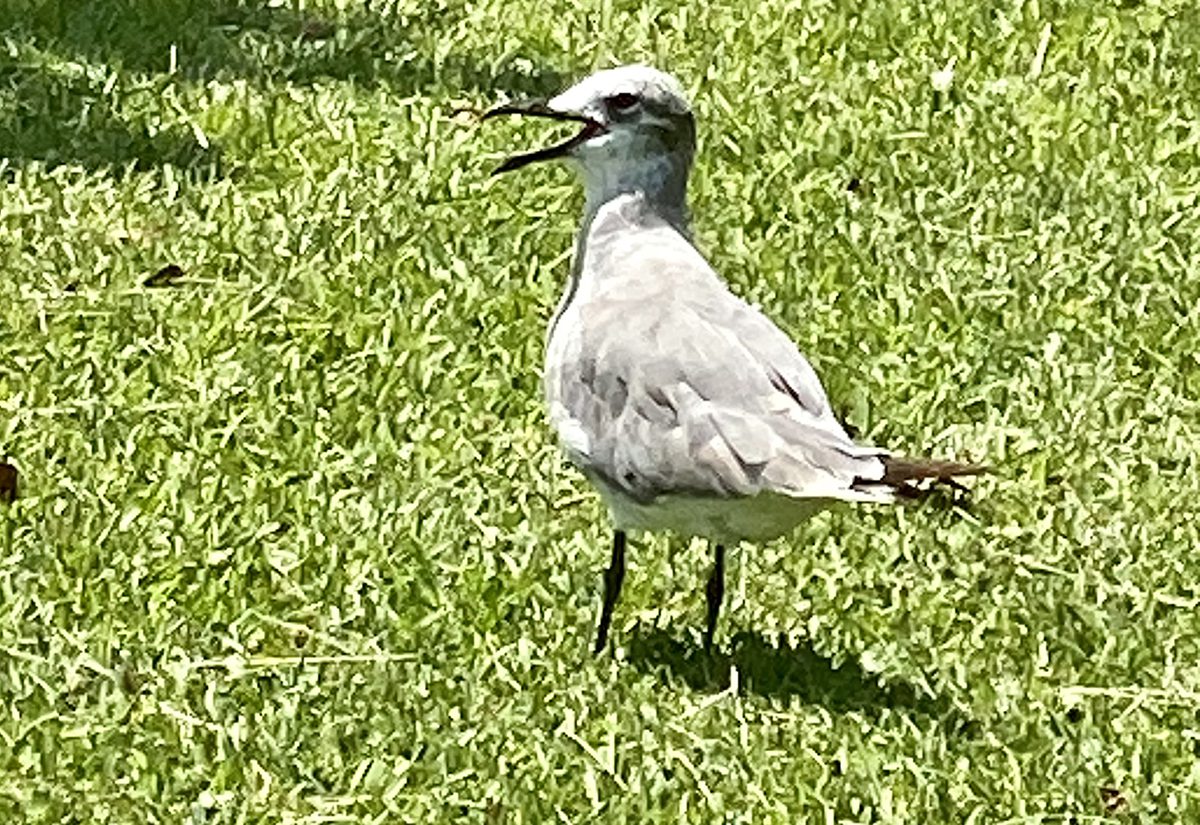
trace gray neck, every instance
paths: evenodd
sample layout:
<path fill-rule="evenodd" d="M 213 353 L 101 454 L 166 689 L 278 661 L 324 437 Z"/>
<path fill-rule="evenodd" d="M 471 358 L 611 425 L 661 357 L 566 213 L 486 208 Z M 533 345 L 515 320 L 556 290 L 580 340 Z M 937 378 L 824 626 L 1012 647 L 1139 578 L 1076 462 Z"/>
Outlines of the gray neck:
<path fill-rule="evenodd" d="M 577 291 L 592 224 L 600 209 L 617 198 L 628 195 L 640 195 L 647 209 L 670 224 L 686 238 L 691 237 L 686 199 L 687 184 L 692 158 L 691 151 L 645 159 L 639 163 L 614 164 L 596 169 L 584 168 L 585 198 L 584 216 L 577 236 L 570 278 L 550 325 L 549 334 L 553 335 L 559 317 L 572 301 Z"/>
<path fill-rule="evenodd" d="M 684 236 L 690 238 L 690 223 L 686 200 L 686 193 L 692 155 L 690 151 L 647 157 L 638 161 L 584 167 L 585 201 L 584 213 L 577 239 L 569 291 L 573 293 L 579 269 L 582 265 L 592 224 L 597 214 L 605 205 L 622 196 L 640 195 L 646 209 L 670 224 Z"/>
<path fill-rule="evenodd" d="M 644 198 L 647 208 L 672 225 L 684 235 L 690 235 L 686 196 L 691 157 L 690 152 L 649 158 L 633 163 L 629 162 L 584 169 L 585 207 L 579 238 L 580 245 L 584 242 L 596 213 L 606 204 L 623 195 L 637 194 Z"/>

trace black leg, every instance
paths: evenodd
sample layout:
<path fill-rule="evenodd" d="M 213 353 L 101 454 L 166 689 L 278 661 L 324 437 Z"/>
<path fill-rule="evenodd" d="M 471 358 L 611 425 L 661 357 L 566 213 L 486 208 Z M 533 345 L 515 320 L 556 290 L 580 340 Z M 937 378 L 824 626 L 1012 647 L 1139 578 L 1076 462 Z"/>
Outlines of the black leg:
<path fill-rule="evenodd" d="M 626 535 L 622 530 L 615 531 L 610 565 L 604 576 L 604 595 L 594 651 L 597 655 L 604 649 L 611 621 L 613 609 L 620 593 L 625 573 L 625 553 Z"/>
<path fill-rule="evenodd" d="M 706 651 L 711 649 L 718 617 L 724 593 L 724 572 L 725 550 L 723 545 L 718 544 L 715 548 L 715 562 L 706 586 L 707 608 L 707 622 L 704 643 Z"/>

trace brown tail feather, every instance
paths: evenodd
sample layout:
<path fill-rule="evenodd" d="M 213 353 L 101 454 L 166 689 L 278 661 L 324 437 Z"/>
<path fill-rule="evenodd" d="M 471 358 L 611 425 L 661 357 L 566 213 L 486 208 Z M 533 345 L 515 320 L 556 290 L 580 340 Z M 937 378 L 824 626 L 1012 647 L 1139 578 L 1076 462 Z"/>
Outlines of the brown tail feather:
<path fill-rule="evenodd" d="M 987 466 L 967 464 L 953 461 L 895 456 L 883 456 L 882 460 L 884 465 L 884 476 L 875 483 L 899 486 L 907 482 L 931 479 L 937 482 L 950 483 L 954 477 L 984 474 L 991 471 Z"/>
<path fill-rule="evenodd" d="M 931 479 L 936 484 L 944 484 L 962 492 L 968 489 L 957 481 L 955 477 L 983 474 L 991 471 L 989 467 L 942 460 L 894 456 L 883 456 L 884 474 L 880 479 L 856 479 L 854 487 L 877 488 L 882 485 L 891 487 L 897 496 L 912 499 L 923 498 L 933 491 L 928 487 L 918 487 L 912 483 Z"/>

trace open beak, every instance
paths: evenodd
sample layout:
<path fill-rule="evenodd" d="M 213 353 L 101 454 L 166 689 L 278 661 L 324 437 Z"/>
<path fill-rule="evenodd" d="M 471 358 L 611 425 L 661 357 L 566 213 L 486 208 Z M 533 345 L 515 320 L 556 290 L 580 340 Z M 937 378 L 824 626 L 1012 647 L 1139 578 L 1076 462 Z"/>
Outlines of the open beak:
<path fill-rule="evenodd" d="M 532 163 L 566 156 L 577 146 L 603 133 L 606 129 L 600 122 L 579 113 L 560 111 L 552 108 L 542 99 L 529 100 L 505 103 L 490 109 L 481 116 L 481 121 L 504 115 L 513 115 L 539 117 L 556 120 L 576 122 L 583 125 L 581 131 L 567 140 L 549 147 L 511 156 L 493 171 L 493 175 L 511 171 Z"/>

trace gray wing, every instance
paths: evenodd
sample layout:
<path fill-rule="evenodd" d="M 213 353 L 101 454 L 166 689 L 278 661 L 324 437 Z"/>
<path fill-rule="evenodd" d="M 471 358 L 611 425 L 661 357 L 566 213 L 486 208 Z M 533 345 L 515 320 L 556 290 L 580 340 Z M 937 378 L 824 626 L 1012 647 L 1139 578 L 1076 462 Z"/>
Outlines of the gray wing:
<path fill-rule="evenodd" d="M 637 270 L 651 276 L 614 284 L 580 300 L 563 358 L 547 368 L 552 417 L 575 463 L 637 499 L 647 500 L 669 492 L 708 495 L 750 495 L 767 490 L 798 497 L 874 500 L 881 495 L 853 488 L 854 481 L 882 478 L 884 450 L 854 444 L 833 415 L 818 377 L 792 341 L 767 318 L 730 292 L 693 249 L 694 258 L 682 260 L 668 255 L 656 261 L 637 261 Z"/>

